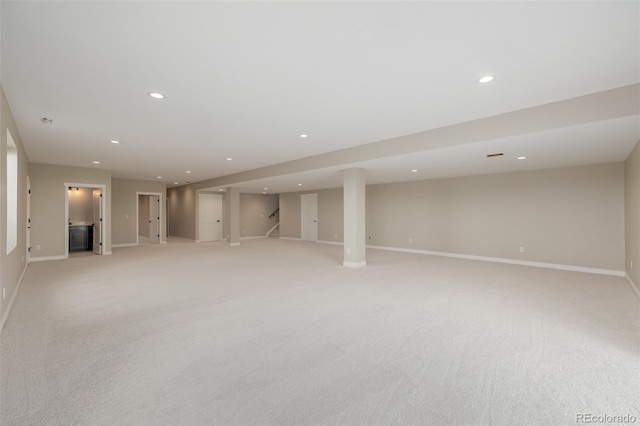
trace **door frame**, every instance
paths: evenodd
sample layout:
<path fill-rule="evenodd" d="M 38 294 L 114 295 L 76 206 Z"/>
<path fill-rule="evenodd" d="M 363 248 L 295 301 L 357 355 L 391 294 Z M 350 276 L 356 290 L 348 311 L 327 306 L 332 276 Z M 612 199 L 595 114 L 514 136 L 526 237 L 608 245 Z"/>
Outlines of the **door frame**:
<path fill-rule="evenodd" d="M 201 243 L 200 236 L 200 196 L 206 196 L 219 197 L 221 203 L 220 236 L 220 240 L 213 240 L 216 241 L 225 241 L 226 239 L 224 236 L 224 198 L 223 194 L 219 193 L 201 192 L 197 192 L 196 197 L 196 238 L 195 243 Z"/>
<path fill-rule="evenodd" d="M 26 221 L 26 253 L 25 257 L 27 265 L 30 261 L 31 255 L 31 223 L 30 219 L 31 213 L 30 214 L 31 205 L 31 199 L 30 201 L 31 191 L 30 178 L 31 177 L 27 176 L 27 188 L 26 216 L 27 214 Z"/>
<path fill-rule="evenodd" d="M 317 193 L 310 193 L 306 194 L 300 194 L 300 203 L 301 221 L 300 236 L 301 240 L 305 241 L 318 242 L 318 226 L 317 222 L 318 216 L 318 200 Z M 315 239 L 310 240 L 306 240 L 303 238 L 304 222 L 305 217 L 303 205 L 303 201 L 305 197 L 309 197 L 312 196 L 315 198 Z"/>
<path fill-rule="evenodd" d="M 139 245 L 139 196 L 141 195 L 154 196 L 158 196 L 158 213 L 159 221 L 158 225 L 159 239 L 159 244 L 163 244 L 168 242 L 162 238 L 164 237 L 162 222 L 163 224 L 163 210 L 161 207 L 164 203 L 163 192 L 146 192 L 136 191 L 136 213 L 135 217 L 136 223 L 136 245 Z"/>
<path fill-rule="evenodd" d="M 95 189 L 101 190 L 102 196 L 100 201 L 102 217 L 102 224 L 100 227 L 100 241 L 103 243 L 101 255 L 107 255 L 112 253 L 106 250 L 105 239 L 106 234 L 105 230 L 108 226 L 106 218 L 106 189 L 107 185 L 101 184 L 90 184 L 84 183 L 64 182 L 65 210 L 65 220 L 64 224 L 65 234 L 65 253 L 64 258 L 69 259 L 69 191 L 69 187 L 77 187 Z"/>

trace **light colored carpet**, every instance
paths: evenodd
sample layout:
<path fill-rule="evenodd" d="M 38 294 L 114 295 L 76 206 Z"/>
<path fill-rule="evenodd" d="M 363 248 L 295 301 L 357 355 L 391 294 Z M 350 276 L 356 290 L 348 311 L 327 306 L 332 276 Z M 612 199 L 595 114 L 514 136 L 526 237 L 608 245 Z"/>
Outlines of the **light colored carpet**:
<path fill-rule="evenodd" d="M 623 278 L 401 253 L 368 250 L 369 267 L 354 270 L 340 266 L 342 247 L 273 239 L 249 240 L 234 248 L 218 243 L 194 244 L 174 241 L 168 244 L 115 249 L 112 256 L 94 256 L 31 264 L 1 339 L 1 421 L 3 425 L 76 424 L 201 425 L 210 424 L 243 425 L 255 424 L 450 425 L 576 424 L 576 414 L 634 415 L 640 424 L 640 304 Z"/>

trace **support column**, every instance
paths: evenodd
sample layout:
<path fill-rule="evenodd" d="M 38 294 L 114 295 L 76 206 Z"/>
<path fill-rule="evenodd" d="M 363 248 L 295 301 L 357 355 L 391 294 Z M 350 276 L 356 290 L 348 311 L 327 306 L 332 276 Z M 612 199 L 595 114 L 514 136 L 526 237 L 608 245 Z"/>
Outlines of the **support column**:
<path fill-rule="evenodd" d="M 229 197 L 229 242 L 230 246 L 236 246 L 240 245 L 240 193 L 238 188 L 229 187 L 227 190 Z"/>
<path fill-rule="evenodd" d="M 361 267 L 366 266 L 366 250 L 365 246 L 366 242 L 365 229 L 365 194 L 366 170 L 359 168 L 354 168 L 343 171 L 344 213 L 344 255 L 343 266 L 348 267 Z"/>

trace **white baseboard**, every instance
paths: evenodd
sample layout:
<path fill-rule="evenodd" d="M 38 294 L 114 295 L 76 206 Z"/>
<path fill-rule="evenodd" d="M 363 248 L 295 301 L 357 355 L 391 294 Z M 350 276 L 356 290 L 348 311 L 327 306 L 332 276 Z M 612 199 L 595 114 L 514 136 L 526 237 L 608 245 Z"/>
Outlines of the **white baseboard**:
<path fill-rule="evenodd" d="M 245 240 L 258 239 L 262 239 L 269 238 L 266 236 L 253 236 L 249 237 L 240 237 L 240 240 Z"/>
<path fill-rule="evenodd" d="M 317 239 L 317 243 L 325 244 L 338 245 L 342 246 L 345 244 L 342 242 L 336 241 L 318 240 Z"/>
<path fill-rule="evenodd" d="M 343 264 L 344 267 L 357 268 L 363 267 L 367 265 L 367 263 L 366 261 L 356 262 L 350 262 L 344 261 Z"/>
<path fill-rule="evenodd" d="M 238 242 L 234 243 L 230 243 L 229 245 L 233 247 L 234 246 L 238 246 L 241 244 Z"/>
<path fill-rule="evenodd" d="M 0 322 L 0 335 L 8 319 L 19 290 L 23 281 L 25 274 L 27 270 L 28 264 L 25 265 L 14 290 L 10 300 Z"/>
<path fill-rule="evenodd" d="M 284 237 L 280 236 L 279 239 L 286 240 L 291 240 L 302 241 L 301 238 L 293 237 Z"/>
<path fill-rule="evenodd" d="M 105 255 L 112 255 L 112 251 L 106 251 L 102 254 Z"/>
<path fill-rule="evenodd" d="M 625 277 L 632 289 L 640 301 L 640 290 L 638 286 L 631 278 L 627 273 L 625 273 Z"/>
<path fill-rule="evenodd" d="M 69 257 L 64 255 L 60 255 L 58 256 L 52 256 L 34 257 L 30 257 L 30 262 L 46 261 L 67 259 Z"/>
<path fill-rule="evenodd" d="M 160 244 L 167 244 L 167 240 L 162 240 L 161 239 Z"/>
<path fill-rule="evenodd" d="M 131 247 L 137 246 L 140 244 L 136 243 L 127 243 L 123 244 L 112 244 L 111 247 L 114 248 Z"/>
<path fill-rule="evenodd" d="M 451 253 L 391 247 L 367 245 L 367 248 L 422 254 L 455 258 L 493 262 L 545 268 L 550 269 L 564 270 L 571 271 L 622 277 L 626 276 L 624 271 L 622 271 L 596 268 L 557 264 L 529 261 L 515 259 L 501 258 Z"/>

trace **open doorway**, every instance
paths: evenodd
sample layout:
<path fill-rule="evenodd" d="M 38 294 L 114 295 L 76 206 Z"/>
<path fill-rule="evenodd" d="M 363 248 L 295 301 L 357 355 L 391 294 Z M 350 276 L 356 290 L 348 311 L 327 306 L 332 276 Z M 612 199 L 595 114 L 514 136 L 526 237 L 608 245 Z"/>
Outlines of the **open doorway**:
<path fill-rule="evenodd" d="M 105 201 L 104 194 L 106 186 L 102 185 L 75 183 L 65 183 L 65 199 L 66 210 L 65 215 L 66 220 L 65 235 L 65 257 L 96 254 L 100 255 L 104 254 L 104 223 Z"/>
<path fill-rule="evenodd" d="M 137 192 L 137 245 L 156 244 L 162 243 L 162 219 L 161 193 L 153 193 Z"/>

